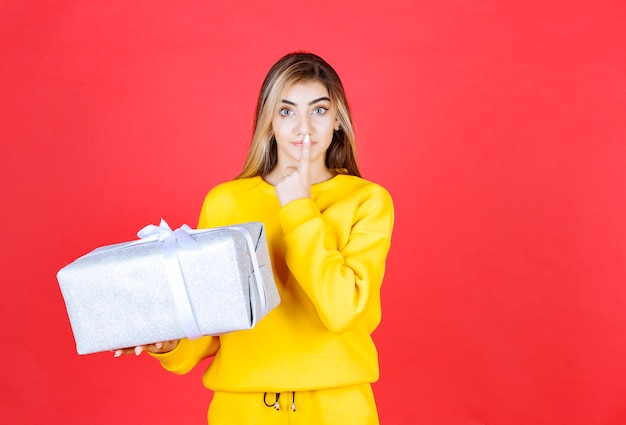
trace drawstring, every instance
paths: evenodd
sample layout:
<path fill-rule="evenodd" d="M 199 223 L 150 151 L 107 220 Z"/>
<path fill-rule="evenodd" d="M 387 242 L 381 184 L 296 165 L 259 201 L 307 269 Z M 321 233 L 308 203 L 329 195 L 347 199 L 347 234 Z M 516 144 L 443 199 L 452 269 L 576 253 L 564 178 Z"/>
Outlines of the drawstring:
<path fill-rule="evenodd" d="M 276 393 L 275 398 L 275 402 L 272 404 L 268 404 L 266 400 L 267 393 L 264 393 L 264 397 L 263 399 L 265 406 L 269 407 L 273 407 L 277 410 L 280 410 L 280 406 L 279 401 L 280 394 L 278 393 Z"/>
<path fill-rule="evenodd" d="M 268 405 L 267 398 L 267 392 L 264 393 L 263 401 L 266 407 L 273 407 L 277 410 L 280 410 L 280 402 L 279 404 L 280 393 L 276 393 L 275 395 L 275 399 L 274 403 L 269 403 Z M 292 400 L 291 409 L 294 413 L 296 411 L 295 396 L 295 392 L 296 391 L 292 392 Z"/>

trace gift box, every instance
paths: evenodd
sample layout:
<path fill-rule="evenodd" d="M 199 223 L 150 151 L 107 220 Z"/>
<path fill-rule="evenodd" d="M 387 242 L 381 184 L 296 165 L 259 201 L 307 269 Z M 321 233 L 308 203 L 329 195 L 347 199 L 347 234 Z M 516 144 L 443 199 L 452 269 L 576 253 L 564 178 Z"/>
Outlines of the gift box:
<path fill-rule="evenodd" d="M 194 339 L 204 335 L 218 335 L 230 332 L 251 329 L 258 321 L 279 304 L 280 300 L 274 280 L 263 223 L 249 223 L 233 226 L 194 230 L 185 225 L 173 232 L 163 220 L 159 226 L 148 225 L 138 233 L 139 240 L 97 248 L 58 271 L 57 277 L 67 310 L 78 353 L 87 354 L 182 338 Z"/>

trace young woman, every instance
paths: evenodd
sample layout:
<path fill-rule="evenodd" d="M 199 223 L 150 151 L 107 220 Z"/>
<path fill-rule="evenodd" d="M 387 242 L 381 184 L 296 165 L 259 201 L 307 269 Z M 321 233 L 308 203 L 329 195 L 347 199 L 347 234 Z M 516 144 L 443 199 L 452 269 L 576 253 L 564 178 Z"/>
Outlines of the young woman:
<path fill-rule="evenodd" d="M 215 356 L 203 377 L 204 385 L 215 392 L 207 415 L 210 425 L 265 424 L 379 424 L 371 383 L 378 379 L 377 352 L 371 337 L 381 318 L 380 291 L 393 225 L 393 205 L 389 193 L 380 186 L 361 178 L 356 159 L 353 124 L 343 87 L 334 69 L 318 56 L 308 53 L 293 53 L 282 58 L 271 68 L 264 81 L 257 104 L 252 144 L 239 178 L 214 187 L 206 197 L 199 221 L 199 228 L 223 226 L 252 221 L 264 222 L 281 303 L 251 330 L 192 340 L 185 339 L 134 348 L 136 354 L 146 351 L 159 360 L 165 369 L 180 374 L 188 372 L 202 359 Z M 134 350 L 118 350 L 117 356 Z"/>

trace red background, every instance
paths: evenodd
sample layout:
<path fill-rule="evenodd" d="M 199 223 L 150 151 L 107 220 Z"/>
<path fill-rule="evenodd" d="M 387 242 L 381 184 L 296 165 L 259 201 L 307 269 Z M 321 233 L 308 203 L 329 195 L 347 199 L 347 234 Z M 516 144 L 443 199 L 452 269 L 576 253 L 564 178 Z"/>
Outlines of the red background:
<path fill-rule="evenodd" d="M 533 1 L 420 1 L 320 2 L 82 1 L 0 2 L 0 119 L 1 221 L 4 227 L 0 255 L 3 374 L 0 380 L 1 414 L 3 423 L 127 424 L 204 423 L 210 393 L 202 388 L 199 369 L 184 378 L 169 374 L 148 358 L 113 359 L 108 353 L 78 357 L 54 273 L 65 264 L 97 246 L 132 239 L 139 228 L 165 217 L 172 226 L 195 225 L 204 194 L 214 185 L 237 175 L 249 144 L 254 103 L 264 74 L 282 54 L 303 48 L 325 57 L 342 76 L 353 108 L 363 175 L 386 186 L 395 198 L 397 220 L 383 293 L 384 319 L 375 337 L 379 347 L 382 378 L 375 386 L 382 424 L 626 424 L 626 4 L 622 1 L 555 2 Z"/>

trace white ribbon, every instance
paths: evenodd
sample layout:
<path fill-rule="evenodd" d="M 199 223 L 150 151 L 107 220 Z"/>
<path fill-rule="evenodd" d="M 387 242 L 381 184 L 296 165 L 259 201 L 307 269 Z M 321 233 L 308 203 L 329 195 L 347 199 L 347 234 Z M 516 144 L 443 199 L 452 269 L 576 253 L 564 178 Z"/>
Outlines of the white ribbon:
<path fill-rule="evenodd" d="M 157 226 L 151 224 L 140 230 L 137 234 L 140 239 L 145 242 L 156 241 L 163 242 L 162 253 L 172 292 L 176 310 L 184 332 L 189 339 L 196 339 L 202 336 L 194 316 L 187 291 L 185 286 L 184 279 L 177 253 L 177 243 L 184 249 L 199 250 L 200 246 L 190 235 L 192 229 L 185 224 L 173 232 L 169 226 L 162 218 L 160 224 L 161 225 Z"/>
<path fill-rule="evenodd" d="M 159 226 L 150 224 L 140 230 L 137 234 L 140 239 L 137 243 L 156 241 L 163 242 L 162 252 L 178 316 L 186 336 L 190 339 L 195 339 L 202 336 L 199 329 L 192 310 L 188 294 L 185 286 L 184 279 L 177 253 L 177 243 L 184 249 L 201 250 L 200 245 L 190 236 L 194 234 L 223 230 L 223 228 L 193 230 L 185 224 L 173 231 L 162 218 Z M 256 246 L 249 232 L 245 227 L 237 226 L 228 226 L 227 229 L 239 231 L 246 239 L 254 274 L 254 278 L 260 303 L 261 317 L 267 314 L 267 306 L 265 288 L 263 284 L 263 279 L 256 254 Z M 255 323 L 254 308 L 251 312 L 253 316 L 253 324 Z"/>

